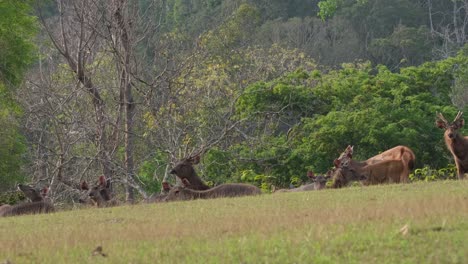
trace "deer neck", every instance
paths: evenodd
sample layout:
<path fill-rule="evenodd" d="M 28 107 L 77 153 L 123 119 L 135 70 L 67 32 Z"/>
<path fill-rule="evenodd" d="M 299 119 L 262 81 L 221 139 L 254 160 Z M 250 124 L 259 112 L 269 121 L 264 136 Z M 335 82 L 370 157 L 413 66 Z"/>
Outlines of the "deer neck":
<path fill-rule="evenodd" d="M 463 136 L 459 133 L 457 133 L 455 137 L 451 139 L 447 136 L 445 136 L 445 141 L 447 145 L 453 154 L 459 158 L 465 157 L 468 153 L 467 154 L 468 144 L 468 137 Z"/>
<path fill-rule="evenodd" d="M 359 173 L 363 172 L 368 164 L 368 162 L 366 161 L 359 161 L 351 160 L 350 163 L 350 167 L 354 168 L 355 171 Z"/>
<path fill-rule="evenodd" d="M 193 183 L 191 182 L 192 189 L 197 190 L 206 190 L 210 189 L 210 187 L 204 183 L 201 179 L 196 173 L 195 171 L 194 171 L 191 178 L 192 178 Z"/>

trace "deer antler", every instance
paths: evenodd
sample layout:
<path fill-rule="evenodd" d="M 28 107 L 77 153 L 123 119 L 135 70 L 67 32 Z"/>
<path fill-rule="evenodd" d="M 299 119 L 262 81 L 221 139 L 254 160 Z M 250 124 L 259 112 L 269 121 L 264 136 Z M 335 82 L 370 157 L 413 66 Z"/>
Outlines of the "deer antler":
<path fill-rule="evenodd" d="M 462 111 L 459 111 L 453 122 L 456 122 L 457 121 L 462 117 L 463 113 Z"/>
<path fill-rule="evenodd" d="M 437 114 L 436 112 L 436 115 L 438 119 L 446 124 L 448 124 L 448 122 L 442 114 L 443 113 L 438 112 Z"/>

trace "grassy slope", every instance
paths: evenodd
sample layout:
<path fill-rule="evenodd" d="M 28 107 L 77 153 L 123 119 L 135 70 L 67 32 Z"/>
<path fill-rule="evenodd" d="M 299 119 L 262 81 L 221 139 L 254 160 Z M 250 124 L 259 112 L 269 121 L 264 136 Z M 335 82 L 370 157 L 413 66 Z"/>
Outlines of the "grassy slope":
<path fill-rule="evenodd" d="M 253 197 L 116 207 L 115 208 L 77 210 L 45 215 L 0 218 L 0 262 L 7 259 L 15 263 L 229 263 L 468 263 L 468 181 L 448 181 L 442 182 L 379 186 L 313 192 L 276 194 Z M 91 252 L 99 244 L 108 257 L 91 256 Z M 398 231 L 407 223 L 409 232 L 404 236 Z"/>

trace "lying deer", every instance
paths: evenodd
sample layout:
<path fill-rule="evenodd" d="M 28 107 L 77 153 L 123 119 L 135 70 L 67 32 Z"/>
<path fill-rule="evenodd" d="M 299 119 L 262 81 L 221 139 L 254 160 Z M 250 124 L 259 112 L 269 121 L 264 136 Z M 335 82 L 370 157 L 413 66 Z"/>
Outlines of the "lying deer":
<path fill-rule="evenodd" d="M 148 197 L 144 202 L 147 203 L 152 203 L 163 202 L 167 196 L 170 191 L 173 187 L 170 183 L 166 182 L 162 182 L 162 188 L 161 193 L 156 193 Z"/>
<path fill-rule="evenodd" d="M 87 191 L 87 195 L 89 199 L 95 206 L 100 207 L 110 207 L 115 206 L 119 204 L 119 202 L 111 197 L 110 186 L 110 181 L 105 180 L 107 179 L 103 175 L 98 178 L 98 183 L 94 187 L 90 188 L 87 182 L 83 181 L 80 186 L 81 190 Z M 85 203 L 87 199 L 80 199 L 80 202 Z"/>
<path fill-rule="evenodd" d="M 274 192 L 296 192 L 307 191 L 320 190 L 326 188 L 326 183 L 328 179 L 328 176 L 324 176 L 320 175 L 316 177 L 312 171 L 308 171 L 307 176 L 311 179 L 312 183 L 302 185 L 296 188 L 288 189 L 280 189 Z"/>
<path fill-rule="evenodd" d="M 402 162 L 397 160 L 385 160 L 383 161 L 377 162 L 369 164 L 363 162 L 363 163 L 354 164 L 350 166 L 349 164 L 344 164 L 334 172 L 333 179 L 332 188 L 340 188 L 346 186 L 349 182 L 354 181 L 361 181 L 362 184 L 367 185 L 372 185 L 386 183 L 396 183 L 400 182 L 401 172 L 404 171 Z"/>
<path fill-rule="evenodd" d="M 4 212 L 5 212 L 11 208 L 12 206 L 8 204 L 2 204 L 0 207 L 0 216 L 3 216 Z"/>
<path fill-rule="evenodd" d="M 25 196 L 32 202 L 26 202 L 11 206 L 12 205 L 2 205 L 0 208 L 0 217 L 12 216 L 28 214 L 35 214 L 56 212 L 54 207 L 49 201 L 45 201 L 48 190 L 47 186 L 40 191 L 30 186 L 19 184 L 17 188 L 25 194 Z"/>
<path fill-rule="evenodd" d="M 456 165 L 457 171 L 457 175 L 459 179 L 463 179 L 465 173 L 468 173 L 468 136 L 464 136 L 460 133 L 460 129 L 464 126 L 464 119 L 462 118 L 463 112 L 459 111 L 453 122 L 451 123 L 448 122 L 441 113 L 437 113 L 436 126 L 442 129 L 445 129 L 444 138 L 447 147 L 453 156 Z"/>
<path fill-rule="evenodd" d="M 261 194 L 261 190 L 257 187 L 249 184 L 235 183 L 228 184 L 222 184 L 207 190 L 195 190 L 180 186 L 177 186 L 171 189 L 171 190 L 165 199 L 165 201 L 192 200 L 195 199 L 209 199 L 225 197 L 237 197 L 242 196 L 257 195 Z"/>
<path fill-rule="evenodd" d="M 200 178 L 196 173 L 192 165 L 198 164 L 200 160 L 200 156 L 197 156 L 186 158 L 177 163 L 174 167 L 170 172 L 170 174 L 174 174 L 184 182 L 191 183 L 185 187 L 196 190 L 206 190 L 210 189 L 210 186 L 206 185 Z"/>
<path fill-rule="evenodd" d="M 398 146 L 388 150 L 365 161 L 356 161 L 352 159 L 353 151 L 353 146 L 348 146 L 345 151 L 341 154 L 339 158 L 335 159 L 334 164 L 336 169 L 333 176 L 332 188 L 340 188 L 342 187 L 351 181 L 360 180 L 367 185 L 372 184 L 409 182 L 409 174 L 414 166 L 415 156 L 411 149 L 405 146 Z"/>

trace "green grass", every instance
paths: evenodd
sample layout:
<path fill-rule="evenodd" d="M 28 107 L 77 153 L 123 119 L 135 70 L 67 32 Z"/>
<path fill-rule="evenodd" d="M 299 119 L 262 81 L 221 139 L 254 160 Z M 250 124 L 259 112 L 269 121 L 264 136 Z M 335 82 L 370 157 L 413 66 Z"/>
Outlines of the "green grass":
<path fill-rule="evenodd" d="M 8 259 L 13 263 L 468 263 L 468 181 L 445 181 L 439 182 L 349 188 L 311 192 L 271 194 L 254 197 L 194 201 L 117 207 L 113 208 L 66 211 L 48 215 L 42 215 L 0 218 L 0 263 Z M 92 256 L 92 250 L 101 245 L 108 257 Z M 407 234 L 401 234 L 400 229 L 405 225 L 409 226 Z"/>

